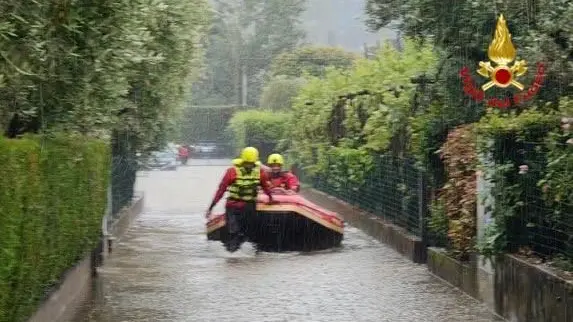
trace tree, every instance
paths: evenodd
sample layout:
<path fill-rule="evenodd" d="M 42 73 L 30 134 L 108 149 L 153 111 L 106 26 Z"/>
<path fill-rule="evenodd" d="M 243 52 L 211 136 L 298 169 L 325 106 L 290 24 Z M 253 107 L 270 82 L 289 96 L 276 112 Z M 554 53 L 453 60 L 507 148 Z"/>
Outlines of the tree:
<path fill-rule="evenodd" d="M 0 5 L 0 45 L 3 49 L 0 58 L 0 118 L 0 124 L 9 136 L 30 132 L 64 130 L 96 135 L 107 134 L 113 129 L 130 131 L 138 136 L 140 142 L 147 140 L 156 141 L 161 137 L 160 133 L 170 125 L 170 120 L 183 100 L 186 85 L 199 65 L 201 39 L 208 23 L 206 0 L 183 1 L 179 0 L 164 0 L 151 3 L 141 0 L 105 1 L 88 5 L 82 2 L 36 2 L 15 6 L 9 3 Z"/>
<path fill-rule="evenodd" d="M 197 44 L 202 42 L 202 38 L 208 29 L 209 16 L 204 14 L 209 10 L 206 1 L 200 0 L 191 1 L 173 0 L 165 0 L 164 4 L 159 5 L 154 11 L 154 16 L 146 23 L 152 40 L 147 46 L 148 50 L 155 53 L 155 60 L 149 61 L 142 61 L 132 66 L 134 73 L 129 80 L 131 85 L 129 96 L 135 108 L 129 110 L 125 117 L 138 126 L 129 129 L 136 135 L 138 148 L 151 149 L 163 144 L 167 138 L 167 134 L 175 131 L 174 116 L 180 116 L 187 96 L 189 82 L 196 77 L 202 53 Z"/>
<path fill-rule="evenodd" d="M 265 86 L 263 90 L 260 102 L 260 106 L 274 110 L 280 110 L 289 109 L 293 106 L 293 101 L 304 84 L 304 78 L 293 78 L 282 75 L 280 75 L 271 79 Z"/>
<path fill-rule="evenodd" d="M 304 10 L 305 0 L 243 0 L 239 1 L 225 0 L 217 0 L 215 4 L 215 19 L 210 35 L 206 67 L 201 77 L 201 82 L 193 85 L 193 105 L 213 104 L 218 105 L 238 104 L 242 102 L 242 76 L 244 72 L 247 76 L 248 94 L 247 104 L 251 106 L 258 104 L 264 76 L 273 58 L 284 51 L 291 50 L 297 46 L 305 36 L 301 28 L 300 16 Z"/>
<path fill-rule="evenodd" d="M 407 36 L 422 38 L 431 37 L 436 45 L 445 51 L 444 58 L 446 67 L 442 70 L 444 78 L 455 78 L 461 64 L 473 64 L 487 60 L 486 50 L 492 37 L 498 15 L 503 13 L 507 20 L 512 37 L 518 48 L 518 55 L 531 62 L 540 61 L 548 63 L 546 85 L 539 98 L 544 100 L 555 101 L 561 94 L 572 94 L 573 68 L 573 3 L 566 0 L 532 0 L 522 1 L 515 0 L 499 2 L 494 5 L 487 2 L 466 1 L 412 0 L 405 1 L 385 0 L 368 0 L 366 10 L 369 17 L 370 28 L 378 29 L 389 24 L 393 20 L 400 19 L 401 23 L 400 27 Z M 449 85 L 448 90 L 453 92 L 453 87 Z M 437 86 L 445 86 L 442 82 Z M 455 66 L 459 68 L 446 68 Z"/>
<path fill-rule="evenodd" d="M 290 150 L 302 166 L 308 166 L 318 171 L 328 171 L 328 165 L 318 162 L 322 158 L 327 158 L 332 147 L 338 147 L 342 149 L 364 149 L 370 151 L 383 152 L 391 150 L 399 154 L 405 154 L 409 148 L 411 129 L 408 125 L 408 120 L 420 113 L 413 106 L 413 99 L 418 87 L 411 82 L 411 78 L 426 70 L 432 71 L 436 66 L 437 57 L 430 46 L 426 45 L 421 47 L 408 39 L 401 53 L 387 43 L 378 53 L 375 59 L 359 59 L 353 68 L 346 71 L 329 68 L 324 78 L 310 77 L 295 101 L 291 127 L 293 131 L 289 132 Z M 348 151 L 336 150 L 344 155 Z"/>
<path fill-rule="evenodd" d="M 261 106 L 273 109 L 288 109 L 292 107 L 294 99 L 305 82 L 304 75 L 322 77 L 326 74 L 326 70 L 330 67 L 346 69 L 352 66 L 358 57 L 354 54 L 335 47 L 323 47 L 305 46 L 278 55 L 272 62 L 269 80 L 264 87 L 261 98 L 260 105 Z"/>
<path fill-rule="evenodd" d="M 0 78 L 4 81 L 0 93 L 1 108 L 4 118 L 2 124 L 10 136 L 23 132 L 35 132 L 60 125 L 84 132 L 100 127 L 109 126 L 112 122 L 110 117 L 122 109 L 122 100 L 129 85 L 127 79 L 130 64 L 150 58 L 148 53 L 140 44 L 150 41 L 146 32 L 138 23 L 146 18 L 143 2 L 119 1 L 102 1 L 89 6 L 81 2 L 62 3 L 45 1 L 14 5 L 7 1 L 0 6 L 0 45 L 2 49 L 0 60 Z"/>
<path fill-rule="evenodd" d="M 490 194 L 493 198 L 492 222 L 477 250 L 484 256 L 498 255 L 500 251 L 514 251 L 518 249 L 529 249 L 538 256 L 552 256 L 558 254 L 567 261 L 571 261 L 570 232 L 557 232 L 549 244 L 541 237 L 549 227 L 559 227 L 564 220 L 562 214 L 571 213 L 571 207 L 560 194 L 572 188 L 565 183 L 568 169 L 564 166 L 571 151 L 567 143 L 571 138 L 567 120 L 559 129 L 560 112 L 566 121 L 571 114 L 567 109 L 568 99 L 573 93 L 573 2 L 565 0 L 497 1 L 493 2 L 418 0 L 399 1 L 385 0 L 368 0 L 367 10 L 372 28 L 377 29 L 399 18 L 403 32 L 422 41 L 432 41 L 441 53 L 441 68 L 437 69 L 431 91 L 433 103 L 423 113 L 411 119 L 412 132 L 416 134 L 412 143 L 428 160 L 445 140 L 448 131 L 461 124 L 475 123 L 476 133 L 467 132 L 468 139 L 478 143 L 472 157 L 467 154 L 468 143 L 463 143 L 450 152 L 464 162 L 475 161 L 475 152 L 490 159 L 483 165 L 484 174 L 493 184 Z M 543 62 L 545 66 L 545 81 L 542 89 L 526 107 L 499 111 L 483 111 L 483 104 L 473 104 L 463 96 L 458 73 L 463 65 L 477 69 L 478 61 L 488 61 L 487 52 L 499 14 L 505 16 L 519 59 L 525 59 L 529 64 L 528 76 L 523 77 L 522 83 L 531 84 L 536 62 Z M 446 157 L 446 166 L 441 175 L 442 183 L 433 183 L 433 187 L 443 187 L 440 204 L 454 196 L 447 194 L 447 190 L 455 181 L 456 193 L 465 190 L 470 209 L 475 198 L 474 180 L 475 166 L 464 168 L 458 165 L 453 173 Z M 450 226 L 449 237 L 471 236 L 466 228 L 473 229 L 470 216 Z M 491 94 L 513 96 L 513 89 L 497 89 Z M 457 243 L 458 248 L 467 249 L 472 245 Z M 441 176 L 431 168 L 429 172 L 435 178 Z M 528 197 L 545 195 L 545 199 Z M 521 179 L 526 172 L 528 180 Z M 461 176 L 464 170 L 471 170 Z"/>
<path fill-rule="evenodd" d="M 529 71 L 523 78 L 523 83 L 530 84 L 533 80 L 535 72 L 535 62 L 544 62 L 546 66 L 545 84 L 534 100 L 527 102 L 525 106 L 537 105 L 543 110 L 556 108 L 560 96 L 572 94 L 573 67 L 572 58 L 573 53 L 571 28 L 573 19 L 573 4 L 565 0 L 521 1 L 516 0 L 497 2 L 494 6 L 487 2 L 465 1 L 410 0 L 406 1 L 380 0 L 368 0 L 366 11 L 370 18 L 369 24 L 372 29 L 377 29 L 397 20 L 403 33 L 422 42 L 432 41 L 440 55 L 439 67 L 432 73 L 426 73 L 425 89 L 420 91 L 419 95 L 431 103 L 423 107 L 424 115 L 417 116 L 411 124 L 419 134 L 415 138 L 420 154 L 425 154 L 427 165 L 441 164 L 434 152 L 445 142 L 449 129 L 464 124 L 476 122 L 485 114 L 485 104 L 475 102 L 463 93 L 459 72 L 464 65 L 477 70 L 479 61 L 488 61 L 487 49 L 491 41 L 499 14 L 504 13 L 519 59 L 526 59 L 530 66 Z M 487 94 L 494 96 L 512 96 L 514 89 L 494 89 Z M 443 170 L 433 169 L 435 173 Z M 547 106 L 544 102 L 552 102 Z"/>
<path fill-rule="evenodd" d="M 272 75 L 284 75 L 296 77 L 301 77 L 305 71 L 313 76 L 323 76 L 325 73 L 325 68 L 329 66 L 333 66 L 337 68 L 350 68 L 354 62 L 358 57 L 357 55 L 336 47 L 323 47 L 305 46 L 279 55 L 272 63 L 271 72 Z"/>

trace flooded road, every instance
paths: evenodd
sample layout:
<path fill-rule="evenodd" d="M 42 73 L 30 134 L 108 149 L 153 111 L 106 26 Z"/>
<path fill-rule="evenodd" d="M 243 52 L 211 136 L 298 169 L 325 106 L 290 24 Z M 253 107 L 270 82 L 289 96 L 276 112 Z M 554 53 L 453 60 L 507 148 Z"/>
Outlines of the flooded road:
<path fill-rule="evenodd" d="M 290 253 L 286 254 L 256 253 L 250 245 L 246 245 L 236 254 L 228 255 L 219 242 L 206 241 L 204 214 L 225 167 L 216 165 L 230 162 L 191 161 L 191 165 L 200 163 L 207 166 L 186 166 L 172 172 L 151 172 L 138 179 L 138 190 L 144 190 L 146 209 L 119 244 L 101 271 L 99 282 L 99 296 L 90 315 L 83 322 L 163 321 L 167 322 L 201 321 L 269 321 L 403 321 L 407 322 L 470 321 L 500 321 L 488 312 L 485 307 L 452 287 L 431 276 L 424 265 L 416 265 L 354 228 L 348 226 L 342 249 L 309 254 Z M 216 209 L 222 210 L 223 201 Z"/>

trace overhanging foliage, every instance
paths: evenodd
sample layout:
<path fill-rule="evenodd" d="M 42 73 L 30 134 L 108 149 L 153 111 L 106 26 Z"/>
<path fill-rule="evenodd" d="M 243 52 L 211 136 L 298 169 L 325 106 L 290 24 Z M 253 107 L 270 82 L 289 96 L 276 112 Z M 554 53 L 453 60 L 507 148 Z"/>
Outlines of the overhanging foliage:
<path fill-rule="evenodd" d="M 111 128 L 130 129 L 137 145 L 145 148 L 159 143 L 184 99 L 189 80 L 196 72 L 202 52 L 199 45 L 209 23 L 208 6 L 205 0 L 182 1 L 178 0 L 163 0 L 151 2 L 122 0 L 118 1 L 101 1 L 87 6 L 84 2 L 47 2 L 5 3 L 0 5 L 0 46 L 2 50 L 0 62 L 0 126 L 10 137 L 23 133 L 64 129 L 92 135 L 109 136 Z"/>

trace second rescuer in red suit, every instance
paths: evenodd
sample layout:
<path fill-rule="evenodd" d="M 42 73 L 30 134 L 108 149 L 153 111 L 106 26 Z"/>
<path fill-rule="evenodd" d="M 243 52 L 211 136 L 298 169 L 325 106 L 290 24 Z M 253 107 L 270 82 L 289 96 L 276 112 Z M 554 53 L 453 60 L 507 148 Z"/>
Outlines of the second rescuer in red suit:
<path fill-rule="evenodd" d="M 267 166 L 270 168 L 270 172 L 269 179 L 271 188 L 280 188 L 284 189 L 288 192 L 293 193 L 297 193 L 300 189 L 300 184 L 298 178 L 293 174 L 289 171 L 283 171 L 282 166 L 284 165 L 284 161 L 283 157 L 279 154 L 271 154 L 268 158 Z"/>

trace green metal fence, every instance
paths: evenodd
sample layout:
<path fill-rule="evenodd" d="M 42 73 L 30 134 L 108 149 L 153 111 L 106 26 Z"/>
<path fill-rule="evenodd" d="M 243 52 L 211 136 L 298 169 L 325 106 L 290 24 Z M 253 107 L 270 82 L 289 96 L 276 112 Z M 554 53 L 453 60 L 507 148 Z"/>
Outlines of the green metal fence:
<path fill-rule="evenodd" d="M 366 180 L 360 184 L 332 185 L 332 174 L 328 172 L 311 175 L 301 167 L 297 167 L 297 172 L 303 183 L 308 184 L 317 189 L 358 207 L 402 228 L 417 236 L 425 237 L 425 219 L 427 210 L 426 203 L 426 191 L 424 173 L 416 168 L 414 161 L 408 158 L 399 158 L 383 155 L 379 155 L 374 158 L 375 162 L 373 167 L 366 176 Z M 337 161 L 329 160 L 328 167 Z"/>
<path fill-rule="evenodd" d="M 496 174 L 491 178 L 493 187 L 491 194 L 496 215 L 503 231 L 503 237 L 507 242 L 506 252 L 530 252 L 542 258 L 562 261 L 569 269 L 573 268 L 573 196 L 563 196 L 561 200 L 548 201 L 543 189 L 552 189 L 540 183 L 547 172 L 548 158 L 544 143 L 518 142 L 500 142 L 492 149 L 493 163 L 489 166 Z M 302 165 L 295 166 L 297 174 L 303 183 L 345 201 L 400 227 L 423 239 L 427 245 L 447 246 L 447 236 L 432 236 L 426 228 L 429 221 L 431 198 L 440 187 L 429 187 L 428 172 L 416 167 L 411 158 L 402 159 L 384 155 L 378 155 L 371 170 L 366 175 L 364 181 L 359 184 L 341 184 L 340 172 L 325 171 L 318 173 L 312 173 Z M 564 179 L 571 178 L 573 169 L 571 158 L 567 158 L 567 162 L 560 171 Z M 344 161 L 339 160 L 328 160 L 325 169 L 337 168 Z M 435 172 L 433 181 L 437 182 Z M 500 167 L 509 164 L 506 168 Z"/>
<path fill-rule="evenodd" d="M 134 197 L 134 189 L 138 167 L 136 157 L 136 153 L 132 145 L 132 141 L 128 132 L 114 132 L 112 138 L 112 160 L 111 183 L 112 207 L 111 212 L 113 216 L 117 215 L 124 207 L 130 205 Z"/>
<path fill-rule="evenodd" d="M 507 250 L 511 252 L 520 252 L 533 253 L 543 258 L 560 259 L 569 263 L 569 269 L 573 269 L 573 195 L 565 195 L 557 200 L 548 197 L 543 191 L 555 189 L 555 182 L 544 184 L 542 180 L 548 171 L 548 153 L 544 142 L 526 142 L 510 140 L 499 140 L 494 143 L 493 152 L 495 164 L 508 166 L 496 170 L 494 196 L 496 200 L 495 204 L 499 210 L 497 216 L 504 215 L 504 227 L 506 234 Z M 563 178 L 563 182 L 557 184 L 565 186 L 570 184 L 573 168 L 572 158 L 564 153 L 558 178 Z"/>

